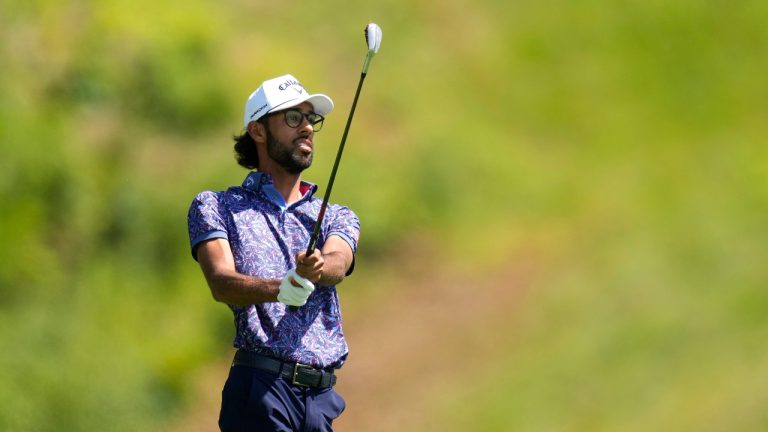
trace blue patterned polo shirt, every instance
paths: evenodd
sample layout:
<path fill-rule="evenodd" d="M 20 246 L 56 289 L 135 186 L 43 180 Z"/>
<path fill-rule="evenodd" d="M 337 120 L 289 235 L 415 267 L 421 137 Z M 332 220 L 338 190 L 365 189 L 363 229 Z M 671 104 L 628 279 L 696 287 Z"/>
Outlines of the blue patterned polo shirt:
<path fill-rule="evenodd" d="M 233 253 L 236 270 L 242 274 L 269 279 L 282 279 L 289 270 L 295 267 L 295 254 L 306 249 L 322 200 L 313 196 L 318 186 L 305 182 L 301 184 L 302 199 L 288 206 L 273 184 L 270 175 L 252 171 L 241 186 L 218 192 L 205 191 L 197 195 L 189 208 L 188 225 L 193 257 L 196 257 L 196 248 L 201 242 L 216 238 L 228 239 Z M 292 313 L 283 303 L 273 302 L 244 306 L 229 305 L 234 314 L 236 330 L 234 347 L 322 368 L 339 368 L 347 357 L 348 349 L 343 332 L 338 295 L 335 286 L 317 286 L 305 305 Z M 328 236 L 336 235 L 347 241 L 355 253 L 359 237 L 359 219 L 348 207 L 330 204 L 326 210 L 317 246 L 320 250 Z"/>

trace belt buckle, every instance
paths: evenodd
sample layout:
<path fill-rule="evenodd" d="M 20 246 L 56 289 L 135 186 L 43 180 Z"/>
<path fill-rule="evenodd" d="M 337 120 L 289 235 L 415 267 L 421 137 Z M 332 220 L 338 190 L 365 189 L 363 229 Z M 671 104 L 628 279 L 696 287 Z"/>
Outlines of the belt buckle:
<path fill-rule="evenodd" d="M 311 366 L 307 365 L 301 364 L 297 362 L 294 366 L 293 371 L 292 379 L 291 383 L 298 386 L 305 387 L 310 387 L 310 385 L 302 383 L 297 381 L 298 374 L 299 372 L 299 368 L 310 368 L 311 370 Z"/>

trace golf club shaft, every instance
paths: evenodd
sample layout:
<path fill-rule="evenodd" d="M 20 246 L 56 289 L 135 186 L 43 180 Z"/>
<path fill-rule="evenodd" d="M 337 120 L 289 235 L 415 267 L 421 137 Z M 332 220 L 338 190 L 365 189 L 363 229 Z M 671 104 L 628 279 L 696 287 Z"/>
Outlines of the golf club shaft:
<path fill-rule="evenodd" d="M 374 56 L 378 51 L 380 46 L 382 34 L 380 27 L 374 23 L 369 23 L 364 30 L 365 37 L 368 49 L 350 111 L 337 153 L 330 177 L 318 215 L 309 242 L 306 252 L 306 256 L 310 256 L 314 253 L 319 237 L 322 224 L 344 148 L 361 90 L 371 62 Z M 295 305 L 288 308 L 293 311 L 299 310 Z"/>
<path fill-rule="evenodd" d="M 361 75 L 356 91 L 348 118 L 337 153 L 330 177 L 318 215 L 306 252 L 307 256 L 312 255 L 315 249 L 319 236 L 321 226 L 328 203 L 330 195 L 335 179 L 338 168 L 345 145 L 346 140 L 356 107 L 359 96 L 366 74 L 364 71 Z"/>
<path fill-rule="evenodd" d="M 309 242 L 306 252 L 306 256 L 313 255 L 317 243 L 322 223 L 336 175 L 352 120 L 364 80 L 367 74 L 366 67 L 362 73 L 358 84 L 351 108 L 338 150 L 327 187 L 325 191 L 323 200 Z M 298 306 L 291 306 L 288 308 L 292 311 L 298 310 Z M 366 59 L 366 64 L 370 63 L 370 54 Z"/>

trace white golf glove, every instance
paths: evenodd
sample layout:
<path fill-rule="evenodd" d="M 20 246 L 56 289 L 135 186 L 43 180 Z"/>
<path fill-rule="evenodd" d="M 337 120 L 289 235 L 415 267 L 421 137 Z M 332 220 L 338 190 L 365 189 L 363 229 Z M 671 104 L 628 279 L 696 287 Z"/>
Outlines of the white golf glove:
<path fill-rule="evenodd" d="M 278 301 L 290 306 L 303 306 L 307 301 L 307 297 L 314 291 L 315 287 L 313 283 L 297 274 L 293 268 L 286 275 L 281 282 L 279 289 L 279 293 L 277 297 Z M 298 287 L 293 285 L 292 280 L 302 286 Z"/>

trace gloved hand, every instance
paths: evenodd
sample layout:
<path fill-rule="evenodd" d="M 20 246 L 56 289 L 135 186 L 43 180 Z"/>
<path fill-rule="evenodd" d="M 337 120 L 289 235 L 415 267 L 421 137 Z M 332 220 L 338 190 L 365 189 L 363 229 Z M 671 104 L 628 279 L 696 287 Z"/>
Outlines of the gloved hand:
<path fill-rule="evenodd" d="M 278 301 L 290 306 L 303 306 L 307 301 L 308 296 L 314 291 L 315 287 L 313 283 L 297 274 L 293 268 L 286 275 L 281 282 L 279 289 L 279 293 L 277 297 Z"/>

